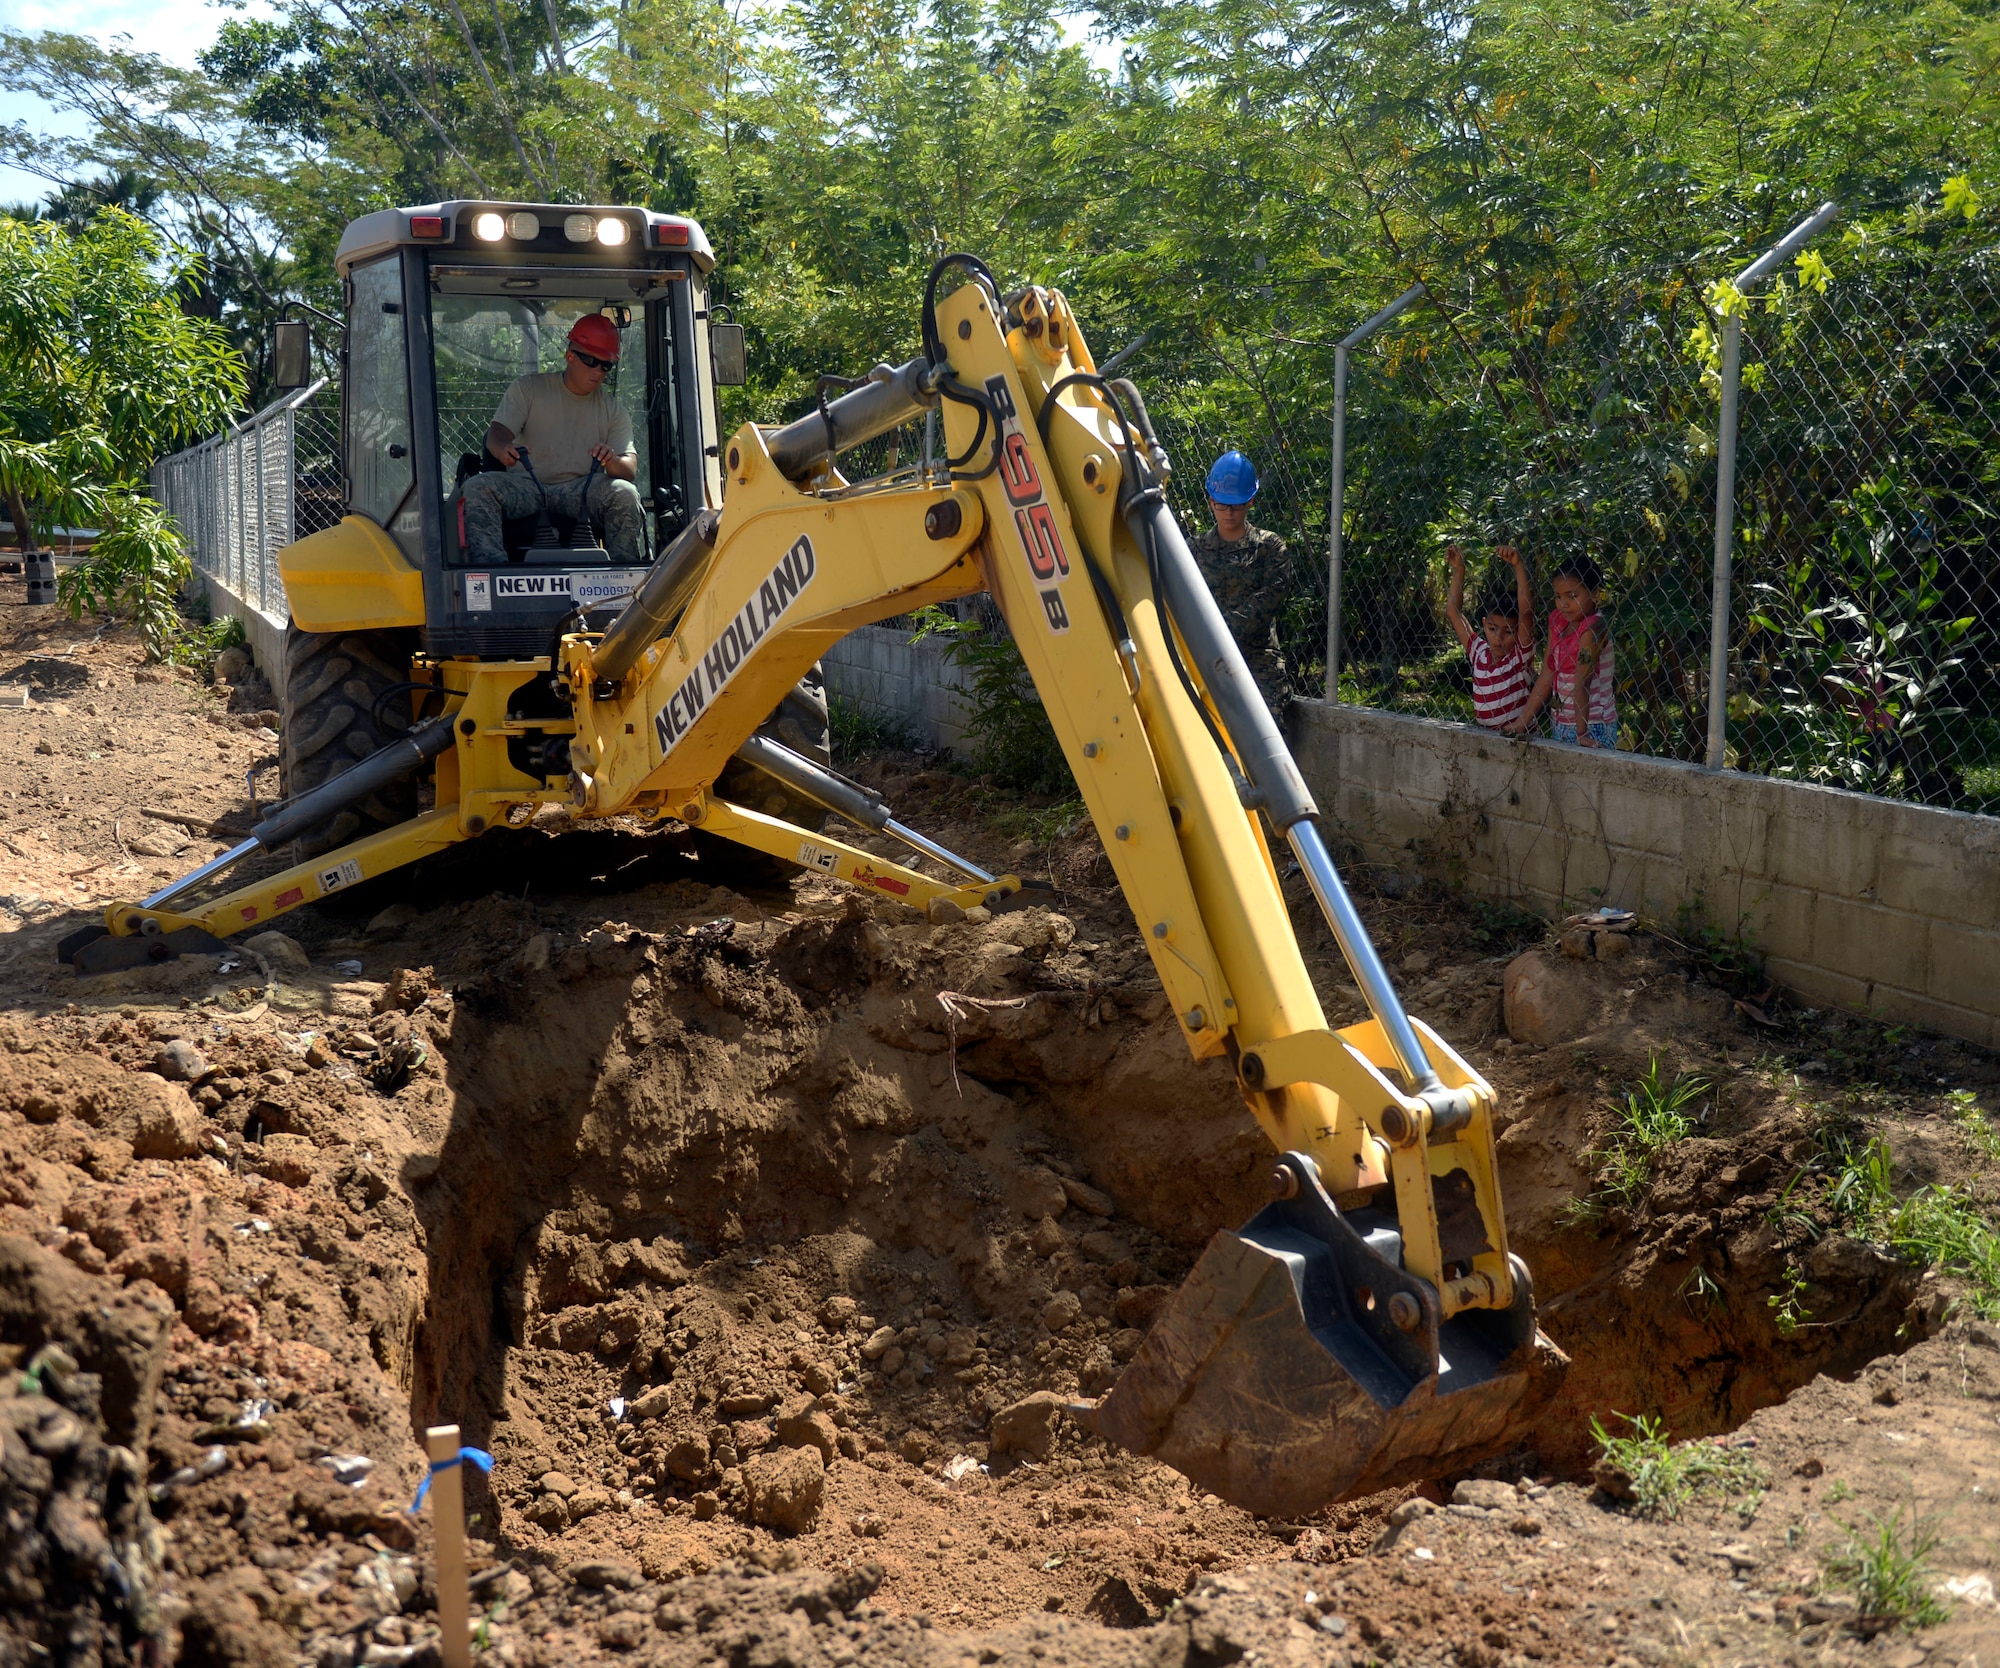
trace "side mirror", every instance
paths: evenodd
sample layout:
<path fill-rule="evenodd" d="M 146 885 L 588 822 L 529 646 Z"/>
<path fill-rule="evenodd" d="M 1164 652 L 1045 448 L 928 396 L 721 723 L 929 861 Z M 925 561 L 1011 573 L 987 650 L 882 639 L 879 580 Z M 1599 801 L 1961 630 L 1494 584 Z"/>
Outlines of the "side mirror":
<path fill-rule="evenodd" d="M 714 380 L 718 386 L 744 386 L 747 382 L 747 357 L 744 327 L 733 323 L 711 322 L 709 329 Z"/>
<path fill-rule="evenodd" d="M 270 366 L 272 382 L 280 392 L 289 392 L 308 387 L 312 381 L 310 326 L 305 320 L 278 321 L 271 327 Z"/>

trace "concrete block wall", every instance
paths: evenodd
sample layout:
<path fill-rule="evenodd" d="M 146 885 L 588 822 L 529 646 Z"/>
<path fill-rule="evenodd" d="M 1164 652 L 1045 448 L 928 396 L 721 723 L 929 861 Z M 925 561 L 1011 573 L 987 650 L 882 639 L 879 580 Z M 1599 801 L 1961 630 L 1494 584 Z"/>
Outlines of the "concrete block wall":
<path fill-rule="evenodd" d="M 862 711 L 894 722 L 919 742 L 939 750 L 963 746 L 971 708 L 966 693 L 969 677 L 947 663 L 936 641 L 910 644 L 911 628 L 877 627 L 860 628 L 841 641 L 822 660 L 829 695 L 846 701 Z"/>
<path fill-rule="evenodd" d="M 1656 759 L 1506 739 L 1463 726 L 1319 702 L 1299 702 L 1291 720 L 1300 764 L 1317 797 L 1371 861 L 1413 869 L 1479 893 L 1517 898 L 1548 914 L 1604 904 L 1637 909 L 1670 925 L 1684 905 L 1727 934 L 1738 931 L 1763 953 L 1774 978 L 1809 1002 L 1842 1006 L 2000 1048 L 2000 820 Z"/>

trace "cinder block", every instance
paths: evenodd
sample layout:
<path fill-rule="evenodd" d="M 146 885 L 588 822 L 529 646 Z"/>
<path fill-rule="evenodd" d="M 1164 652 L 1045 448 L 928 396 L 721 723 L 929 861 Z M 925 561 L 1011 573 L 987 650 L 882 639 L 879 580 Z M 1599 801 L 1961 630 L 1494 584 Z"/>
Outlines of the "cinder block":
<path fill-rule="evenodd" d="M 1774 955 L 1765 958 L 1766 972 L 1782 987 L 1811 1003 L 1867 1013 L 1871 988 L 1867 981 L 1832 972 L 1812 962 Z"/>
<path fill-rule="evenodd" d="M 1605 781 L 1597 797 L 1604 836 L 1612 842 L 1647 853 L 1678 857 L 1682 851 L 1683 820 L 1676 802 L 1659 791 L 1666 782 L 1650 784 L 1650 791 L 1626 782 Z"/>
<path fill-rule="evenodd" d="M 1708 800 L 1716 829 L 1715 862 L 1720 870 L 1759 875 L 1770 874 L 1770 832 L 1777 811 L 1776 795 L 1765 793 L 1766 784 L 1757 778 L 1743 781 L 1726 774 L 1713 779 L 1704 797 Z"/>
<path fill-rule="evenodd" d="M 1937 999 L 1933 997 L 1888 986 L 1877 986 L 1871 993 L 1869 1010 L 1874 1017 L 1892 1023 L 1916 1025 L 1924 1029 L 1958 1037 L 1984 1045 L 1991 1043 L 1995 1023 L 1990 1015 Z"/>
<path fill-rule="evenodd" d="M 1947 921 L 1933 921 L 1930 925 L 1930 977 L 1925 989 L 1928 995 L 1963 1008 L 2000 1015 L 2000 931 L 1962 925 Z"/>
<path fill-rule="evenodd" d="M 1882 904 L 1977 928 L 2000 927 L 2000 821 L 1908 806 L 1915 815 L 1906 824 L 1886 830 L 1881 843 L 1877 898 Z"/>
<path fill-rule="evenodd" d="M 1742 917 L 1750 940 L 1768 955 L 1804 962 L 1813 956 L 1815 919 L 1822 900 L 1819 893 L 1809 888 L 1766 882 L 1748 882 L 1737 896 L 1734 913 L 1724 913 L 1719 896 L 1705 897 L 1704 910 L 1710 923 L 1726 934 L 1734 934 Z"/>
<path fill-rule="evenodd" d="M 1816 906 L 1812 958 L 1824 968 L 1875 984 L 1883 984 L 1921 992 L 1929 988 L 1930 924 L 1926 918 L 1863 903 L 1829 893 L 1822 893 Z"/>

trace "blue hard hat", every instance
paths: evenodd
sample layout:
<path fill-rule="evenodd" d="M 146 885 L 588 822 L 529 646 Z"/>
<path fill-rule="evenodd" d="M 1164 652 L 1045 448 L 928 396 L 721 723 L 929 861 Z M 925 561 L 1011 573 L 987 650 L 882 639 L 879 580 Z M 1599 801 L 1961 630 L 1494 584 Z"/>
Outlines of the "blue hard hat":
<path fill-rule="evenodd" d="M 1206 491 L 1210 499 L 1219 504 L 1234 506 L 1250 504 L 1259 490 L 1259 481 L 1252 462 L 1240 451 L 1230 450 L 1217 457 L 1206 478 Z"/>

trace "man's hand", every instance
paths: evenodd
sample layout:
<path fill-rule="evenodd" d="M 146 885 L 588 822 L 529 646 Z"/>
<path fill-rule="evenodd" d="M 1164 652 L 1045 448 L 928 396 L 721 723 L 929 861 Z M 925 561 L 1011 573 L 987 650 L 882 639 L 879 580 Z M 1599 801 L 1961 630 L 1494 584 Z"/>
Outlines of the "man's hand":
<path fill-rule="evenodd" d="M 602 468 L 606 475 L 614 479 L 632 481 L 636 476 L 636 454 L 620 454 L 612 452 L 608 447 L 600 443 L 591 448 L 590 455 Z"/>
<path fill-rule="evenodd" d="M 517 465 L 520 456 L 512 431 L 497 421 L 489 425 L 485 440 L 485 450 L 505 468 L 511 469 Z"/>

